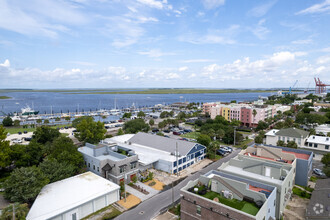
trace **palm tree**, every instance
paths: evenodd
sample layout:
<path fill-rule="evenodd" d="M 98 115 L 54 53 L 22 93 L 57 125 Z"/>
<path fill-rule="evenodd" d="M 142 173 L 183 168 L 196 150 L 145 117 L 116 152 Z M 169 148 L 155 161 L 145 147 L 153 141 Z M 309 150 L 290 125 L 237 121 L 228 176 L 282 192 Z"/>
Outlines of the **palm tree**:
<path fill-rule="evenodd" d="M 13 209 L 15 209 L 15 216 L 17 220 L 22 220 L 26 219 L 26 215 L 28 214 L 29 209 L 27 204 L 26 203 L 24 204 L 14 203 L 16 204 L 11 204 L 2 210 L 2 215 L 0 216 L 0 220 L 12 220 L 13 218 Z"/>

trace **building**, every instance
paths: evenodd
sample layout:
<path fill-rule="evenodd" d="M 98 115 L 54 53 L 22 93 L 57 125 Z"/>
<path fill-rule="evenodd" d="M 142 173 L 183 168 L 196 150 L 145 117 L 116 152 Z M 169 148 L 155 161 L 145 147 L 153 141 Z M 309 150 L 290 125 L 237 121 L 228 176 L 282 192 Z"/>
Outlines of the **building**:
<path fill-rule="evenodd" d="M 247 155 L 238 155 L 227 162 L 222 164 L 218 169 L 221 172 L 238 177 L 247 179 L 255 181 L 259 183 L 276 187 L 276 203 L 275 218 L 278 219 L 281 217 L 287 203 L 291 197 L 292 189 L 294 184 L 295 170 L 295 166 L 296 160 L 292 161 L 292 164 L 288 163 L 283 163 L 275 161 L 267 160 L 261 160 L 257 158 Z"/>
<path fill-rule="evenodd" d="M 307 140 L 304 146 L 301 146 L 301 148 L 309 149 L 309 150 L 313 151 L 316 157 L 315 159 L 319 159 L 320 160 L 323 156 L 325 154 L 330 152 L 330 137 L 320 136 L 315 135 L 311 135 Z"/>
<path fill-rule="evenodd" d="M 324 125 L 320 125 L 316 127 L 315 128 L 316 134 L 320 134 L 327 135 L 330 131 L 330 124 L 322 124 Z"/>
<path fill-rule="evenodd" d="M 205 158 L 206 152 L 206 147 L 197 143 L 192 142 L 173 139 L 156 135 L 140 132 L 136 134 L 129 134 L 113 137 L 114 138 L 105 139 L 105 142 L 110 143 L 115 143 L 128 149 L 129 149 L 137 155 L 138 155 L 140 168 L 142 170 L 150 168 L 154 168 L 170 173 L 176 173 L 181 171 L 194 164 L 199 162 Z M 176 151 L 176 146 L 178 147 L 178 151 Z"/>
<path fill-rule="evenodd" d="M 193 181 L 189 181 L 188 184 L 181 189 L 181 220 L 194 219 L 209 219 L 207 220 L 224 219 L 250 220 L 254 219 L 258 220 L 265 219 L 275 219 L 276 201 L 276 187 L 253 180 L 249 178 L 240 177 L 235 174 L 229 174 L 222 172 L 213 170 Z M 203 193 L 203 187 L 205 191 Z"/>
<path fill-rule="evenodd" d="M 50 219 L 54 220 L 71 219 L 81 219 L 119 200 L 119 191 L 120 187 L 116 184 L 109 181 L 91 172 L 88 172 L 78 175 L 59 181 L 44 186 L 32 206 L 26 218 L 28 220 L 41 220 Z"/>
<path fill-rule="evenodd" d="M 86 165 L 88 170 L 113 182 L 118 184 L 126 179 L 126 183 L 129 183 L 133 177 L 137 175 L 139 170 L 138 157 L 136 154 L 129 149 L 114 143 L 101 143 L 97 145 L 86 143 L 86 145 L 77 149 L 83 155 L 84 159 Z"/>
<path fill-rule="evenodd" d="M 306 103 L 312 103 L 312 99 L 304 99 L 300 100 L 295 100 L 293 104 L 291 105 L 302 105 Z"/>
<path fill-rule="evenodd" d="M 203 114 L 207 114 L 205 113 L 211 114 L 211 107 L 213 107 L 217 106 L 217 103 L 203 103 Z"/>
<path fill-rule="evenodd" d="M 306 186 L 308 185 L 308 178 L 311 172 L 312 168 L 313 156 L 313 152 L 304 150 L 285 147 L 275 146 L 267 145 L 269 146 L 261 145 L 254 145 L 256 146 L 246 148 L 248 149 L 240 151 L 240 155 L 245 155 L 257 158 L 261 160 L 268 160 L 275 161 L 281 163 L 291 164 L 294 168 L 296 170 L 295 175 L 295 184 Z"/>
<path fill-rule="evenodd" d="M 329 195 L 330 189 L 330 180 L 329 178 L 327 179 L 318 179 L 317 181 L 313 192 L 306 211 L 306 217 L 305 215 L 306 220 L 314 219 L 317 220 L 326 219 L 330 219 L 330 193 Z"/>
<path fill-rule="evenodd" d="M 294 141 L 297 145 L 298 147 L 302 147 L 304 146 L 309 134 L 309 132 L 300 129 L 294 128 L 286 128 L 284 129 L 279 129 L 281 130 L 273 129 L 271 130 L 265 134 L 266 136 L 266 145 L 270 145 L 277 146 L 277 142 L 280 140 L 286 143 L 290 141 Z"/>

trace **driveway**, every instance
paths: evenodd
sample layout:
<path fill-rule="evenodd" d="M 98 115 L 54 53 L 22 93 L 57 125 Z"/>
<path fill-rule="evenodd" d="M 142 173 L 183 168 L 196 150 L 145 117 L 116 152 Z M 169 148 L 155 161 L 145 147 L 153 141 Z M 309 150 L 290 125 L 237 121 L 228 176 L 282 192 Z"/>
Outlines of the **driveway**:
<path fill-rule="evenodd" d="M 173 188 L 173 192 L 174 198 L 172 198 L 172 189 L 170 189 L 158 194 L 147 200 L 143 202 L 135 208 L 123 213 L 123 214 L 114 219 L 119 220 L 132 220 L 130 219 L 139 220 L 144 220 L 151 219 L 158 215 L 161 209 L 169 206 L 172 202 L 172 200 L 176 201 L 176 200 L 180 199 L 180 189 L 186 185 L 188 181 L 197 179 L 201 175 L 213 170 L 217 169 L 221 164 L 228 161 L 232 158 L 236 156 L 240 151 L 239 149 L 235 149 L 233 153 L 223 158 L 199 171 L 192 175 L 188 175 L 188 177 Z"/>

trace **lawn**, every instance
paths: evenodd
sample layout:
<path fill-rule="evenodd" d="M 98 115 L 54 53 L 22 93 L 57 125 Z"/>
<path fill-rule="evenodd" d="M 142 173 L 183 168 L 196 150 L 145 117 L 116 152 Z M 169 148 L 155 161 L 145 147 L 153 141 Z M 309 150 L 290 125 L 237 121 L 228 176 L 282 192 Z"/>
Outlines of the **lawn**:
<path fill-rule="evenodd" d="M 297 195 L 302 198 L 310 199 L 311 198 L 311 194 L 306 192 L 306 191 L 301 190 L 300 188 L 294 187 L 293 186 L 292 192 L 293 190 L 293 194 Z"/>
<path fill-rule="evenodd" d="M 0 99 L 10 99 L 12 97 L 4 96 L 0 96 Z"/>
<path fill-rule="evenodd" d="M 233 146 L 235 145 L 232 146 L 239 148 L 242 148 L 246 145 L 250 144 L 250 143 L 254 141 L 251 139 L 246 139 L 248 140 L 244 140 L 238 145 Z"/>
<path fill-rule="evenodd" d="M 18 134 L 16 133 L 21 132 L 23 133 L 25 131 L 29 132 L 33 132 L 37 129 L 33 128 L 29 128 L 13 127 L 5 127 L 6 131 L 10 133 L 11 134 Z"/>
<path fill-rule="evenodd" d="M 100 219 L 105 220 L 112 219 L 121 214 L 122 213 L 111 205 L 109 205 L 83 218 L 82 220 L 86 220 L 92 217 L 98 216 L 102 216 L 101 218 L 97 218 Z M 111 212 L 108 212 L 108 211 L 110 208 Z M 107 214 L 102 214 L 105 213 Z"/>
<path fill-rule="evenodd" d="M 197 141 L 198 136 L 199 138 L 200 132 L 189 132 L 191 133 L 182 134 L 181 137 L 183 137 L 192 139 L 196 139 Z"/>
<path fill-rule="evenodd" d="M 236 199 L 228 199 L 222 196 L 218 193 L 211 191 L 209 192 L 208 192 L 204 195 L 202 195 L 202 196 L 211 200 L 212 200 L 216 197 L 218 198 L 220 203 L 242 211 L 252 215 L 254 216 L 258 213 L 259 209 L 254 203 L 252 203 L 245 201 L 240 201 Z"/>
<path fill-rule="evenodd" d="M 310 179 L 311 182 L 316 182 L 318 178 L 314 176 L 311 176 Z"/>

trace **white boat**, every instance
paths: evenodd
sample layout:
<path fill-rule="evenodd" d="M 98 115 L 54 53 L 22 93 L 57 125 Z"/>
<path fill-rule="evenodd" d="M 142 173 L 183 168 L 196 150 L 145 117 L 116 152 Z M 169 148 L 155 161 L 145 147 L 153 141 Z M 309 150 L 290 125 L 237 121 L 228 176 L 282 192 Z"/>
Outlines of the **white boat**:
<path fill-rule="evenodd" d="M 39 111 L 36 111 L 29 107 L 29 106 L 25 106 L 27 107 L 21 109 L 21 114 L 24 115 L 35 115 L 39 113 Z"/>

